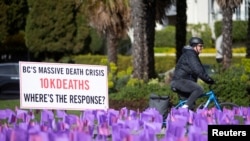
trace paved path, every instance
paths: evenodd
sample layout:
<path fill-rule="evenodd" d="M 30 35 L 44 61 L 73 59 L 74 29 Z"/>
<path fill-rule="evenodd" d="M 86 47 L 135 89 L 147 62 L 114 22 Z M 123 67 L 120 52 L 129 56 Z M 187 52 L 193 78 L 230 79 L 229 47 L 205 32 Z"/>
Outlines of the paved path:
<path fill-rule="evenodd" d="M 175 56 L 175 53 L 155 53 L 155 56 Z M 202 53 L 198 56 L 214 56 L 217 54 L 213 53 Z M 233 56 L 244 56 L 242 57 L 246 56 L 246 53 L 233 53 Z"/>

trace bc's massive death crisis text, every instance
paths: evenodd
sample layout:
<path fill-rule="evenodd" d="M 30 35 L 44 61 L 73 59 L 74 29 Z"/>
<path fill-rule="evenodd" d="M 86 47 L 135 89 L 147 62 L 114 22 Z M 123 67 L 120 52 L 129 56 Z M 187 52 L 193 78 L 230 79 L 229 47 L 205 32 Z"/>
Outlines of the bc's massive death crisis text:
<path fill-rule="evenodd" d="M 55 67 L 38 67 L 38 71 L 37 68 L 34 66 L 23 66 L 22 69 L 23 73 L 38 73 L 36 72 L 43 74 L 59 74 L 74 75 L 78 75 L 95 76 L 105 76 L 105 70 L 101 69 L 89 69 L 75 68 L 71 68 Z"/>
<path fill-rule="evenodd" d="M 39 72 L 39 73 L 48 74 L 60 74 L 75 75 L 80 75 L 95 76 L 104 76 L 104 70 L 100 69 L 102 70 L 96 69 L 87 69 L 71 68 L 65 68 L 65 72 L 64 69 L 64 68 L 47 67 L 46 67 L 40 67 L 38 68 Z"/>

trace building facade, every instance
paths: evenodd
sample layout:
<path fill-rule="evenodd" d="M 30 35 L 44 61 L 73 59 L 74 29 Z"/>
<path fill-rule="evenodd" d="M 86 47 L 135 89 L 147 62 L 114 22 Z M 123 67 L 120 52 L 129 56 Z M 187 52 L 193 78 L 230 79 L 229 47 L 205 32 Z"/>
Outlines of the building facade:
<path fill-rule="evenodd" d="M 214 22 L 222 20 L 222 14 L 219 6 L 218 5 L 216 0 L 187 0 L 187 23 L 190 24 L 200 24 L 198 23 L 204 24 L 204 23 L 209 25 L 213 33 L 214 26 Z M 233 14 L 233 20 L 248 20 L 248 4 L 250 1 L 250 0 L 242 0 L 242 3 L 236 10 Z"/>

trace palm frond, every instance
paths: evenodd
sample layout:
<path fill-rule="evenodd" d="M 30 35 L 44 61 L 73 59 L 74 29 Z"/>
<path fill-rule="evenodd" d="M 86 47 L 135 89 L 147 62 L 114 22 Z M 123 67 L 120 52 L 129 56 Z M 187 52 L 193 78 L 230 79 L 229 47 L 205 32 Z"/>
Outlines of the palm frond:
<path fill-rule="evenodd" d="M 166 18 L 166 11 L 169 10 L 169 9 L 174 2 L 173 0 L 156 0 L 156 21 L 160 23 L 162 23 L 162 19 Z"/>
<path fill-rule="evenodd" d="M 219 5 L 221 9 L 230 8 L 233 10 L 239 6 L 240 6 L 240 5 L 242 2 L 242 0 L 217 0 L 217 4 Z"/>
<path fill-rule="evenodd" d="M 127 28 L 130 23 L 130 8 L 128 4 L 128 0 L 87 0 L 88 2 L 85 6 L 85 15 L 88 17 L 90 25 L 91 26 L 96 29 L 97 29 L 97 31 L 103 34 L 106 34 L 107 32 L 116 34 L 119 37 L 123 36 L 126 32 L 127 31 L 123 29 L 127 29 Z"/>

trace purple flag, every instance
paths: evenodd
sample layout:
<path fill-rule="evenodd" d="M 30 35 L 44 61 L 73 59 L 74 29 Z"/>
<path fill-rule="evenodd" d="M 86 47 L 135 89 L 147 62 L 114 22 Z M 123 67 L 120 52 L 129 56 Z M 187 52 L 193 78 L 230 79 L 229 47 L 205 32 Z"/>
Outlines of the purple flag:
<path fill-rule="evenodd" d="M 49 133 L 49 141 L 70 141 L 70 136 L 69 132 L 53 132 Z"/>
<path fill-rule="evenodd" d="M 0 141 L 7 141 L 6 137 L 6 133 L 2 132 L 0 132 Z"/>
<path fill-rule="evenodd" d="M 42 123 L 46 122 L 50 122 L 50 120 L 54 120 L 54 115 L 52 111 L 48 110 L 42 110 L 41 113 L 41 121 Z"/>
<path fill-rule="evenodd" d="M 92 141 L 92 136 L 89 134 L 87 134 L 83 132 L 77 132 L 76 135 L 76 140 L 73 141 L 83 141 L 81 140 L 88 141 Z"/>
<path fill-rule="evenodd" d="M 194 133 L 189 133 L 188 136 L 188 140 L 191 141 L 207 141 L 208 140 L 207 135 L 205 135 Z"/>
<path fill-rule="evenodd" d="M 178 121 L 174 122 L 168 121 L 167 124 L 167 128 L 166 135 L 169 136 L 167 135 L 171 134 L 176 137 L 179 138 L 184 136 L 186 132 L 186 127 L 184 126 L 183 125 L 182 121 Z"/>
<path fill-rule="evenodd" d="M 28 135 L 26 131 L 27 130 L 21 129 L 15 129 L 11 131 L 10 141 L 27 141 L 28 139 Z"/>
<path fill-rule="evenodd" d="M 65 120 L 65 116 L 66 118 L 67 114 L 64 110 L 56 110 L 56 117 L 59 118 L 61 118 L 64 122 Z"/>
<path fill-rule="evenodd" d="M 65 119 L 65 123 L 66 123 L 71 126 L 72 125 L 77 124 L 78 120 L 79 122 L 79 117 L 78 116 L 73 114 L 70 114 L 66 116 Z"/>

